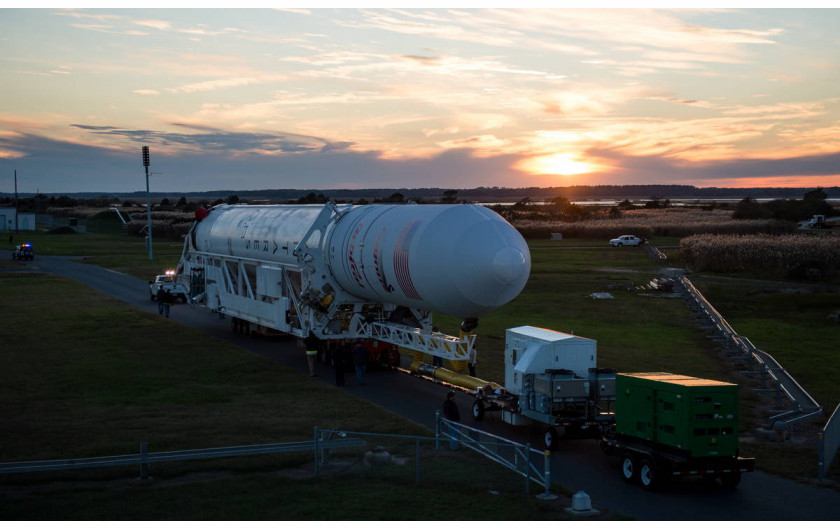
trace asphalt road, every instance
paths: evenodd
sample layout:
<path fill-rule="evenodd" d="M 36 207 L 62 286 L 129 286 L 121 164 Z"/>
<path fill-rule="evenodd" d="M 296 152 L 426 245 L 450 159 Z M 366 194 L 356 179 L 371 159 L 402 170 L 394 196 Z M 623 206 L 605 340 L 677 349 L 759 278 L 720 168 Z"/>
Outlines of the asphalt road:
<path fill-rule="evenodd" d="M 685 480 L 656 493 L 650 493 L 637 486 L 626 484 L 620 477 L 617 458 L 604 456 L 595 440 L 561 440 L 552 455 L 551 469 L 553 481 L 575 491 L 584 491 L 591 497 L 594 508 L 605 508 L 622 515 L 642 520 L 720 520 L 791 521 L 796 520 L 831 521 L 840 519 L 840 492 L 832 489 L 808 485 L 758 472 L 745 474 L 738 489 L 728 491 L 707 486 L 699 481 Z M 435 411 L 440 409 L 445 393 L 444 388 L 428 381 L 402 373 L 390 371 L 370 371 L 366 377 L 367 385 L 357 386 L 353 375 L 348 372 L 346 392 L 364 398 L 415 422 L 434 428 Z M 70 258 L 38 255 L 34 262 L 27 262 L 33 269 L 68 277 L 138 308 L 156 313 L 157 305 L 149 299 L 148 282 L 128 275 L 85 264 Z M 171 311 L 171 319 L 281 363 L 304 374 L 308 373 L 303 352 L 295 342 L 242 337 L 231 332 L 230 322 L 194 306 L 175 304 Z M 539 437 L 529 429 L 509 426 L 489 414 L 483 422 L 474 422 L 470 416 L 471 398 L 463 393 L 457 400 L 465 424 L 520 442 L 529 442 L 539 448 Z M 333 385 L 332 368 L 319 366 L 318 380 Z M 9 259 L 9 251 L 0 251 L 0 259 Z"/>

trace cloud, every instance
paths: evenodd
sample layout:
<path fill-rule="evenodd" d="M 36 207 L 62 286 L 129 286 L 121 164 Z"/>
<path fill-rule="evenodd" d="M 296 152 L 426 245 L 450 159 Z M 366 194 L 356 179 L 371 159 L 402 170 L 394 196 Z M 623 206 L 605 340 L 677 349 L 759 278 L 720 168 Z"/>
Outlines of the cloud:
<path fill-rule="evenodd" d="M 612 168 L 609 181 L 618 184 L 632 184 L 674 182 L 681 182 L 702 186 L 725 186 L 736 185 L 739 180 L 754 182 L 761 179 L 809 177 L 840 177 L 840 151 L 823 155 L 774 159 L 770 158 L 736 159 L 695 162 L 688 162 L 660 156 L 631 156 L 620 152 L 601 149 L 592 149 L 586 154 L 607 161 Z M 721 184 L 716 181 L 726 182 Z"/>
<path fill-rule="evenodd" d="M 168 30 L 172 28 L 172 24 L 168 21 L 154 20 L 134 20 L 133 24 L 145 27 L 149 27 L 160 30 Z"/>
<path fill-rule="evenodd" d="M 97 126 L 81 124 L 71 124 L 72 127 L 90 132 L 96 135 L 104 135 L 139 143 L 156 144 L 166 148 L 180 148 L 189 151 L 211 151 L 227 153 L 234 155 L 250 152 L 258 152 L 262 154 L 278 154 L 287 153 L 340 151 L 352 146 L 352 142 L 333 142 L 320 138 L 288 133 L 247 133 L 226 131 L 204 126 L 178 123 L 173 126 L 199 132 L 191 133 L 184 133 L 137 129 L 128 129 L 109 126 Z"/>

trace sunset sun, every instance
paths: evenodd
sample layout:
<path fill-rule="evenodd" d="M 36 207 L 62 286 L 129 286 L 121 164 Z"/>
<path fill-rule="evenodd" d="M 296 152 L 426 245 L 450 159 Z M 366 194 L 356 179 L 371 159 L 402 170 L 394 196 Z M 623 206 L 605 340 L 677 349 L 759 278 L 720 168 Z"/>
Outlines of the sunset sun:
<path fill-rule="evenodd" d="M 583 174 L 591 172 L 595 169 L 593 165 L 576 159 L 573 156 L 564 154 L 554 154 L 527 159 L 519 164 L 519 169 L 523 170 L 531 174 L 540 175 L 552 175 L 567 176 Z"/>

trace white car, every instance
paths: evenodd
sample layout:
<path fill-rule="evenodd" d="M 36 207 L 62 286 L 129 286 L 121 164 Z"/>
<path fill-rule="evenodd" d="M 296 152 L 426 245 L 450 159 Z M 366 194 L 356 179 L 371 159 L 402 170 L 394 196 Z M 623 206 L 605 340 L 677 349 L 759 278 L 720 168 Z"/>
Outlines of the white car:
<path fill-rule="evenodd" d="M 609 244 L 614 247 L 629 246 L 639 246 L 645 243 L 645 238 L 637 237 L 633 235 L 623 235 L 618 238 L 610 240 Z"/>
<path fill-rule="evenodd" d="M 155 300 L 160 287 L 163 287 L 164 291 L 169 292 L 174 298 L 183 302 L 187 301 L 188 292 L 185 286 L 182 285 L 175 282 L 173 274 L 163 274 L 158 276 L 153 280 L 149 281 L 150 287 L 150 300 Z"/>

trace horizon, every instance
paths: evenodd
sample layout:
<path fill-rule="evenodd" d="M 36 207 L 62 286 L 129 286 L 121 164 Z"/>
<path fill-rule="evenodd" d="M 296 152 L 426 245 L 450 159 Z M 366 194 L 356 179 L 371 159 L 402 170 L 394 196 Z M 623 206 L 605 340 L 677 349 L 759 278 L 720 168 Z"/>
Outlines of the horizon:
<path fill-rule="evenodd" d="M 383 194 L 405 192 L 416 192 L 416 196 L 427 198 L 439 195 L 448 190 L 464 193 L 461 197 L 496 196 L 501 199 L 510 200 L 520 196 L 515 192 L 546 192 L 534 195 L 540 200 L 558 195 L 575 200 L 616 200 L 620 197 L 641 200 L 654 198 L 680 200 L 734 200 L 735 192 L 762 192 L 767 196 L 737 195 L 741 198 L 748 197 L 764 200 L 778 198 L 798 198 L 799 194 L 818 189 L 826 191 L 828 201 L 840 201 L 840 186 L 822 187 L 703 187 L 679 184 L 629 184 L 619 185 L 605 184 L 601 185 L 579 185 L 567 187 L 494 187 L 456 188 L 436 187 L 414 188 L 292 188 L 234 189 L 194 190 L 151 190 L 152 197 L 196 196 L 215 194 L 223 195 L 236 194 L 247 198 L 264 195 L 273 195 L 275 199 L 294 199 L 299 194 L 322 192 L 341 192 L 334 199 L 354 198 L 353 192 Z M 97 190 L 81 192 L 19 192 L 17 196 L 30 197 L 41 195 L 49 197 L 83 195 L 92 198 L 113 196 L 146 195 L 146 190 L 138 190 L 118 192 Z M 14 193 L 0 191 L 0 197 L 13 198 Z M 673 195 L 650 195 L 667 191 L 678 192 Z M 659 190 L 650 188 L 685 188 L 685 190 Z M 709 196 L 703 192 L 718 192 L 717 196 Z M 603 190 L 597 188 L 620 188 L 616 190 Z M 643 191 L 631 188 L 648 188 Z M 421 195 L 425 192 L 436 195 Z M 375 198 L 372 194 L 363 197 Z"/>
<path fill-rule="evenodd" d="M 507 188 L 630 185 L 692 185 L 702 188 L 830 188 L 840 183 L 840 65 L 837 9 L 477 9 L 473 8 L 315 9 L 5 9 L 0 10 L 0 72 L 0 192 L 13 191 L 13 172 L 17 169 L 19 193 L 131 193 L 146 188 L 140 148 L 151 147 L 150 189 L 157 194 L 166 190 L 389 189 L 503 187 Z"/>

